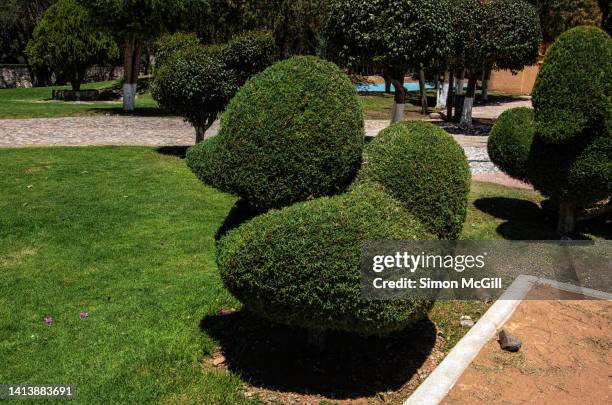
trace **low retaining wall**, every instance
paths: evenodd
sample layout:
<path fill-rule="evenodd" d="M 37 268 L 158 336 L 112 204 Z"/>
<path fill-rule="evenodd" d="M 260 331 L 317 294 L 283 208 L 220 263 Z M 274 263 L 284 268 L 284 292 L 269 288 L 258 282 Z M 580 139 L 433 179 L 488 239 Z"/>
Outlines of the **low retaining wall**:
<path fill-rule="evenodd" d="M 1 66 L 0 64 L 0 88 L 27 88 L 32 87 L 32 83 L 30 73 L 28 67 L 24 65 L 15 65 Z M 87 72 L 84 83 L 120 79 L 123 75 L 123 67 L 104 67 L 96 66 L 87 70 Z M 55 82 L 56 79 L 54 75 L 51 82 Z"/>

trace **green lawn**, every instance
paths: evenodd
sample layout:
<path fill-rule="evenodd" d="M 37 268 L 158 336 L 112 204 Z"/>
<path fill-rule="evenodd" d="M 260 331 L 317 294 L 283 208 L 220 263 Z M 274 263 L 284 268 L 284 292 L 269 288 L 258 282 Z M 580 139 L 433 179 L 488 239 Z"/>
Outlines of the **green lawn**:
<path fill-rule="evenodd" d="M 240 403 L 246 401 L 241 391 L 243 382 L 239 375 L 220 372 L 208 366 L 206 361 L 218 343 L 200 327 L 200 322 L 222 309 L 239 305 L 222 286 L 214 262 L 214 235 L 233 204 L 234 198 L 201 185 L 171 148 L 163 153 L 144 147 L 0 149 L 0 175 L 4 182 L 0 192 L 0 377 L 2 383 L 76 384 L 78 401 L 85 403 L 168 402 Z M 475 182 L 463 238 L 542 237 L 553 234 L 554 224 L 534 218 L 540 197 L 534 192 Z M 446 333 L 446 351 L 466 332 L 457 325 L 460 315 L 480 316 L 488 306 L 482 303 L 437 302 L 430 318 Z M 51 326 L 42 321 L 48 314 L 55 319 Z M 89 312 L 89 318 L 80 319 L 79 312 Z"/>
<path fill-rule="evenodd" d="M 110 102 L 93 102 L 87 103 L 50 101 L 52 89 L 70 88 L 65 86 L 57 87 L 49 87 L 9 89 L 0 89 L 0 119 L 21 118 L 40 118 L 106 114 L 122 114 L 122 105 L 120 101 Z M 364 109 L 365 119 L 389 119 L 393 102 L 393 97 L 389 95 L 376 94 L 358 96 Z M 133 115 L 142 115 L 153 116 L 166 114 L 152 98 L 148 91 L 138 95 L 136 104 L 137 108 Z M 105 89 L 118 86 L 117 81 L 84 84 L 82 89 Z M 420 108 L 412 104 L 407 104 L 406 111 L 408 117 L 415 119 L 419 117 Z"/>
<path fill-rule="evenodd" d="M 70 89 L 65 86 L 25 88 L 11 89 L 0 89 L 0 119 L 19 118 L 43 118 L 88 115 L 105 114 L 120 114 L 122 110 L 122 105 L 120 101 L 106 102 L 65 102 L 51 100 L 52 89 Z M 164 115 L 163 111 L 159 109 L 157 104 L 148 93 L 137 95 L 135 115 Z M 105 89 L 118 86 L 117 81 L 84 84 L 81 89 Z"/>

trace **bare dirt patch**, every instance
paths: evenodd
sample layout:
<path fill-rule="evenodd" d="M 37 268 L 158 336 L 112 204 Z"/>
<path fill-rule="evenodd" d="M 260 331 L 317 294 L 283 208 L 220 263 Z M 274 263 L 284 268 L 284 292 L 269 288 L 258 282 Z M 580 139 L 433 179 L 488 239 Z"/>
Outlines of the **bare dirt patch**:
<path fill-rule="evenodd" d="M 448 404 L 490 404 L 494 403 L 513 404 L 523 403 L 544 404 L 596 404 L 611 403 L 612 399 L 612 302 L 599 300 L 586 300 L 584 296 L 562 292 L 549 288 L 539 288 L 529 294 L 534 300 L 524 300 L 504 327 L 523 341 L 523 346 L 518 353 L 509 353 L 501 350 L 495 337 L 482 350 L 453 388 L 443 403 Z M 553 300 L 561 296 L 567 300 Z"/>

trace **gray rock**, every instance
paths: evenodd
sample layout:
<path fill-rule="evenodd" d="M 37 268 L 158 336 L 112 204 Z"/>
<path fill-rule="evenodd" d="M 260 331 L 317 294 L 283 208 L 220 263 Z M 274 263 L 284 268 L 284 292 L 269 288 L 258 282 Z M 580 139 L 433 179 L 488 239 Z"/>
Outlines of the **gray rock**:
<path fill-rule="evenodd" d="M 506 330 L 507 329 L 502 329 L 499 333 L 498 339 L 500 344 L 500 347 L 504 350 L 512 352 L 518 352 L 522 346 L 522 343 L 520 339 Z"/>
<path fill-rule="evenodd" d="M 460 321 L 460 325 L 464 327 L 472 327 L 474 324 L 475 323 L 470 316 L 461 316 Z"/>

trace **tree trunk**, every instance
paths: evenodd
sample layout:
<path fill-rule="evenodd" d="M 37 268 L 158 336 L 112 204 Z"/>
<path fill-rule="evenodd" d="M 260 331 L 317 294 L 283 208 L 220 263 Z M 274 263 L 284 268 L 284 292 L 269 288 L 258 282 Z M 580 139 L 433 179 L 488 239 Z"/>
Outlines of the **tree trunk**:
<path fill-rule="evenodd" d="M 559 201 L 559 208 L 558 223 L 557 230 L 560 236 L 572 235 L 575 231 L 576 225 L 576 208 L 571 202 L 565 201 Z"/>
<path fill-rule="evenodd" d="M 461 126 L 472 127 L 472 110 L 474 99 L 477 78 L 475 74 L 471 74 L 469 79 L 468 86 L 463 105 L 460 123 Z"/>
<path fill-rule="evenodd" d="M 425 115 L 428 114 L 428 104 L 426 87 L 425 78 L 425 74 L 424 69 L 421 65 L 421 67 L 419 70 L 419 83 L 421 103 L 421 114 Z"/>
<path fill-rule="evenodd" d="M 401 81 L 397 79 L 391 79 L 395 90 L 394 103 L 391 118 L 391 124 L 403 121 L 405 106 L 405 90 Z"/>
<path fill-rule="evenodd" d="M 491 69 L 486 69 L 484 73 L 482 84 L 482 100 L 484 101 L 488 101 L 488 89 L 491 73 Z"/>
<path fill-rule="evenodd" d="M 206 130 L 204 127 L 200 126 L 195 126 L 196 140 L 196 144 L 202 142 L 204 139 L 205 134 Z"/>
<path fill-rule="evenodd" d="M 464 92 L 464 85 L 465 73 L 465 69 L 462 69 L 459 74 L 457 83 L 457 87 L 456 94 L 458 95 L 462 95 Z"/>
<path fill-rule="evenodd" d="M 449 75 L 450 77 L 449 71 L 445 71 L 444 76 L 444 80 L 442 84 L 441 89 L 439 89 L 437 100 L 436 108 L 446 108 L 446 104 L 448 96 L 449 84 Z"/>
<path fill-rule="evenodd" d="M 385 84 L 385 93 L 391 93 L 391 79 L 388 73 L 389 72 L 383 71 L 383 77 Z"/>
<path fill-rule="evenodd" d="M 127 112 L 135 111 L 135 102 L 140 64 L 141 52 L 141 42 L 135 37 L 126 40 L 124 44 L 124 73 L 123 96 L 123 110 Z"/>
<path fill-rule="evenodd" d="M 451 72 L 449 72 L 448 83 L 448 92 L 446 102 L 447 114 L 446 119 L 447 121 L 451 121 L 453 116 L 454 94 L 454 74 Z"/>

